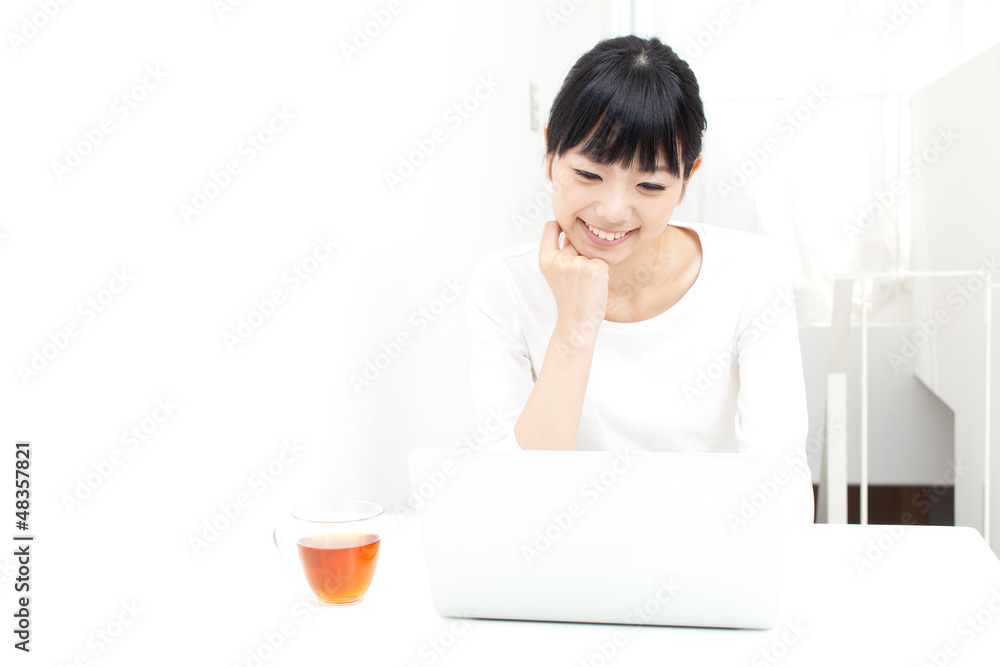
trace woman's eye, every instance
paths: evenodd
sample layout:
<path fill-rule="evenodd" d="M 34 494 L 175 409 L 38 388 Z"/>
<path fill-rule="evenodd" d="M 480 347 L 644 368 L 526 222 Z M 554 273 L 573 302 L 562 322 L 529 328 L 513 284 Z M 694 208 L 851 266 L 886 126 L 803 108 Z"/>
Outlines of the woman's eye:
<path fill-rule="evenodd" d="M 656 184 L 650 183 L 641 183 L 640 185 L 645 189 L 651 191 L 661 191 L 665 189 L 664 186 Z"/>
<path fill-rule="evenodd" d="M 575 170 L 577 174 L 589 180 L 593 180 L 601 178 L 598 175 L 588 172 L 581 170 Z"/>

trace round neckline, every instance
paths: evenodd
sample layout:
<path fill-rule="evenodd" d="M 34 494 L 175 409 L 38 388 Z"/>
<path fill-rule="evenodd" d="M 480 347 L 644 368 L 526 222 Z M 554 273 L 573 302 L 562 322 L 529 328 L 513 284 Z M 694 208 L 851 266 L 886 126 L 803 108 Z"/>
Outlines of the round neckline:
<path fill-rule="evenodd" d="M 689 307 L 690 303 L 696 300 L 706 279 L 705 274 L 711 251 L 706 241 L 704 227 L 698 223 L 691 224 L 672 220 L 668 224 L 672 226 L 692 230 L 697 234 L 701 250 L 701 262 L 698 273 L 693 283 L 685 293 L 671 306 L 662 312 L 650 318 L 634 322 L 618 322 L 603 320 L 600 327 L 601 330 L 617 333 L 641 333 L 675 319 L 681 316 Z"/>

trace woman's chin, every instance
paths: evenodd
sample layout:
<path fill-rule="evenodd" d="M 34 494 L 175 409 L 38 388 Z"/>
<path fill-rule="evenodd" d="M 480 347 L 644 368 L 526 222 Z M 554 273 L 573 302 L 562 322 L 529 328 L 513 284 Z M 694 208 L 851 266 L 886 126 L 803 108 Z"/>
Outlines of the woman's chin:
<path fill-rule="evenodd" d="M 578 250 L 579 255 L 588 259 L 599 259 L 605 262 L 610 266 L 618 264 L 626 258 L 614 252 L 603 251 L 600 249 L 586 249 L 582 250 Z"/>

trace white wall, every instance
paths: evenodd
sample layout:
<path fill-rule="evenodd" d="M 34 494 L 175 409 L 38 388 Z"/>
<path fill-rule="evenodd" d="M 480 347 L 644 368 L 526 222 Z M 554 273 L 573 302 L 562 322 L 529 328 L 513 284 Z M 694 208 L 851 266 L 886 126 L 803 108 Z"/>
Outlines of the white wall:
<path fill-rule="evenodd" d="M 535 239 L 549 212 L 538 213 L 520 229 L 511 219 L 544 190 L 541 132 L 529 129 L 529 80 L 539 85 L 541 122 L 567 68 L 610 29 L 609 3 L 593 1 L 558 14 L 558 3 L 401 2 L 399 11 L 349 62 L 341 47 L 390 3 L 244 3 L 220 18 L 210 2 L 145 5 L 108 0 L 64 6 L 23 44 L 0 53 L 0 86 L 3 90 L 0 241 L 1 440 L 33 439 L 39 474 L 45 481 L 34 501 L 39 522 L 54 534 L 73 525 L 82 535 L 108 525 L 139 526 L 137 544 L 162 541 L 190 558 L 187 538 L 243 492 L 253 503 L 219 541 L 254 544 L 273 519 L 300 502 L 327 497 L 367 497 L 391 507 L 406 498 L 405 453 L 415 446 L 451 444 L 476 428 L 466 387 L 464 297 L 457 298 L 426 326 L 413 319 L 454 281 L 459 285 L 491 249 Z M 203 212 L 186 222 L 178 209 L 233 159 L 242 169 Z M 383 176 L 439 127 L 444 140 L 394 192 Z M 364 391 L 356 392 L 350 379 L 401 333 L 412 340 Z M 229 350 L 224 338 L 276 289 L 285 299 L 245 342 Z M 113 130 L 61 181 L 51 167 L 106 118 Z M 239 147 L 283 106 L 295 117 L 251 162 Z M 180 407 L 133 451 L 121 434 L 144 423 L 166 397 Z M 316 251 L 318 236 L 340 245 L 300 286 L 283 277 Z M 137 93 L 143 100 L 123 119 L 114 98 L 142 84 L 146 66 L 162 68 L 164 80 Z M 132 277 L 93 320 L 77 304 L 101 296 L 115 269 Z M 3 25 L 15 32 L 39 10 L 34 1 L 5 4 Z M 92 477 L 97 490 L 68 509 L 65 500 L 114 454 L 110 478 Z M 478 91 L 483 97 L 459 124 L 448 111 Z M 288 438 L 295 438 L 305 451 L 275 464 Z M 35 375 L 21 376 L 36 351 L 50 355 Z M 282 472 L 263 485 L 256 471 L 270 464 Z M 69 325 L 74 332 L 62 349 L 47 347 Z M 480 85 L 485 78 L 497 82 L 493 93 Z"/>
<path fill-rule="evenodd" d="M 914 144 L 926 144 L 945 131 L 953 139 L 915 185 L 912 198 L 914 268 L 929 270 L 980 270 L 997 282 L 1000 255 L 1000 203 L 996 198 L 997 154 L 1000 149 L 1000 131 L 995 120 L 1000 112 L 1000 92 L 995 84 L 1000 74 L 1000 44 L 978 55 L 914 95 L 912 103 L 912 132 Z M 919 374 L 956 412 L 956 455 L 974 461 L 974 469 L 956 490 L 956 523 L 982 529 L 984 512 L 984 479 L 989 472 L 995 486 L 1000 477 L 996 431 L 1000 410 L 994 387 L 991 405 L 986 406 L 987 344 L 992 345 L 995 360 L 997 329 L 987 338 L 986 293 L 983 277 L 965 276 L 927 282 L 914 291 L 920 317 L 926 318 L 940 310 L 949 321 L 921 350 Z M 1000 494 L 991 494 L 991 546 L 1000 552 Z M 985 471 L 984 442 L 987 436 L 987 409 L 991 414 L 992 471 Z"/>

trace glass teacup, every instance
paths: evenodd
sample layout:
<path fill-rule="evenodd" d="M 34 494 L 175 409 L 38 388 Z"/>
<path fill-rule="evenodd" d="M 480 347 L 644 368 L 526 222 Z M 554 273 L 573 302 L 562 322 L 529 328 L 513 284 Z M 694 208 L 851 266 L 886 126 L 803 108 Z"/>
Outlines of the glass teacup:
<path fill-rule="evenodd" d="M 274 545 L 287 557 L 296 551 L 309 585 L 322 604 L 333 606 L 356 604 L 362 600 L 371 583 L 377 563 L 380 545 L 379 525 L 384 509 L 376 503 L 364 501 L 324 501 L 295 508 L 287 525 L 274 529 Z"/>

